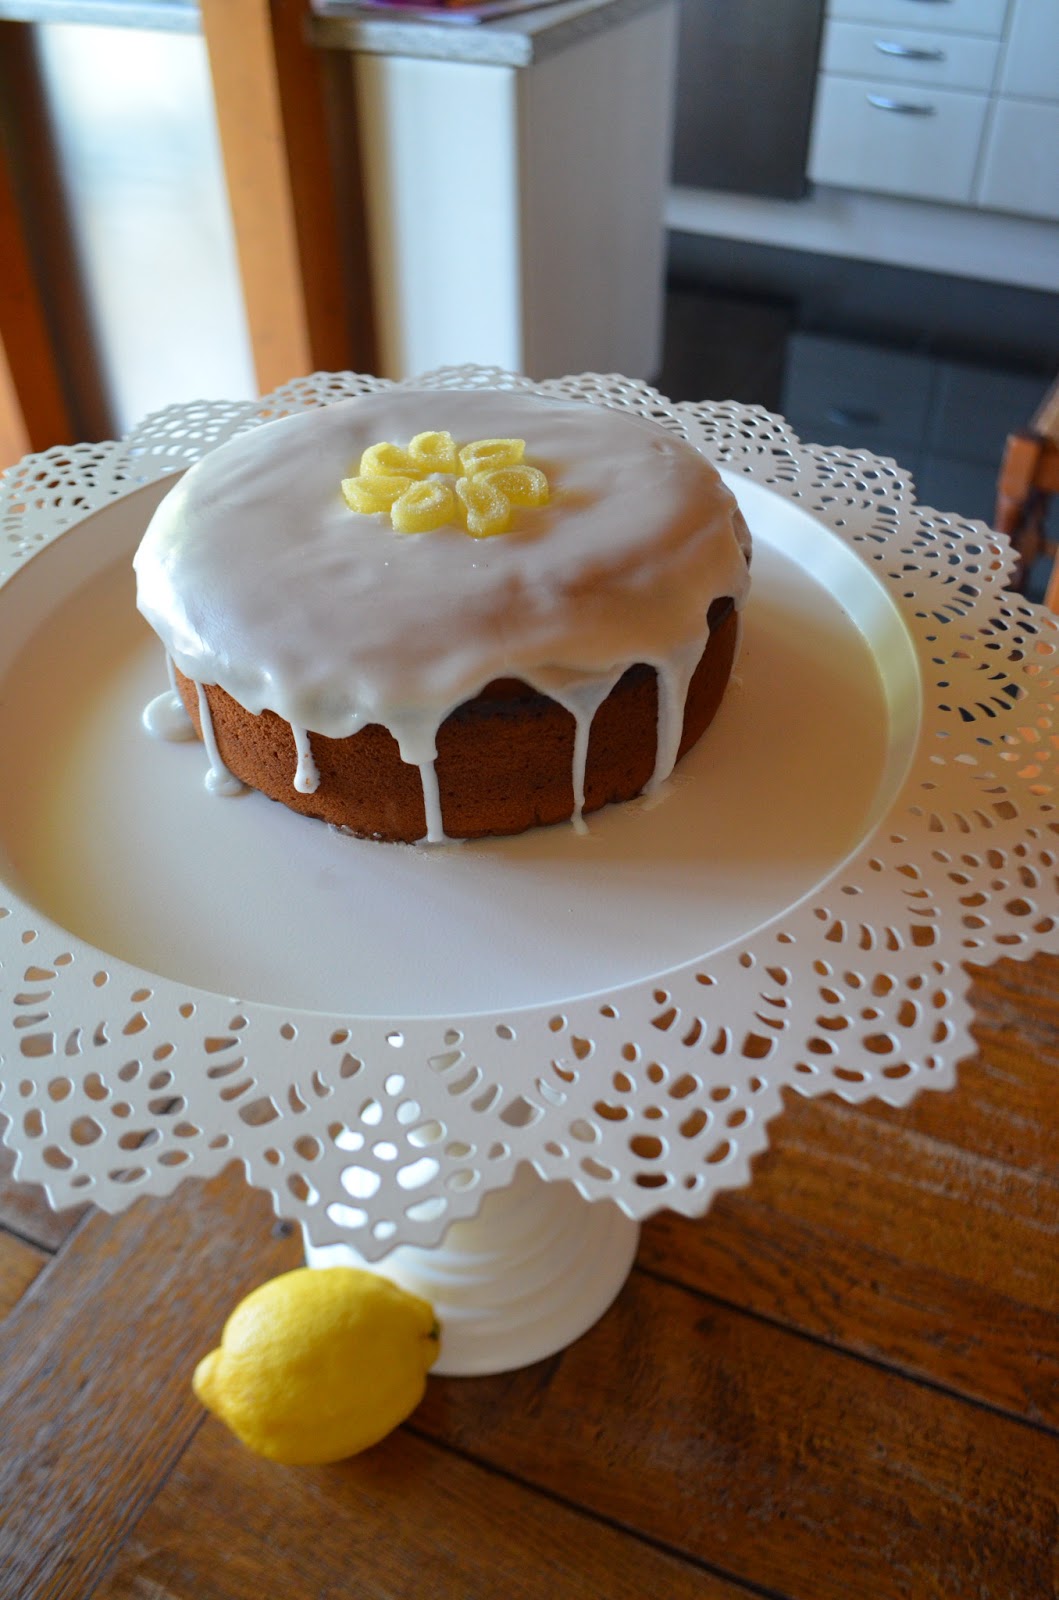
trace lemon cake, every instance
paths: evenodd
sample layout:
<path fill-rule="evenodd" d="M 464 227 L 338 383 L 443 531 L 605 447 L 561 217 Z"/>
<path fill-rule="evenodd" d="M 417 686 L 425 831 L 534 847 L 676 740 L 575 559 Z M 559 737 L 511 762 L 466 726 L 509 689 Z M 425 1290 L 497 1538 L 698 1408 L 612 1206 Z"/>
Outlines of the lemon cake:
<path fill-rule="evenodd" d="M 300 812 L 382 841 L 433 841 L 510 833 L 570 819 L 659 785 L 711 722 L 729 679 L 749 577 L 750 538 L 734 498 L 702 454 L 664 427 L 615 408 L 510 390 L 435 390 L 398 385 L 256 427 L 223 445 L 189 470 L 160 504 L 135 555 L 138 605 L 169 655 L 172 690 L 147 709 L 148 727 L 171 736 L 194 731 L 207 746 L 207 785 L 221 793 L 246 784 Z"/>

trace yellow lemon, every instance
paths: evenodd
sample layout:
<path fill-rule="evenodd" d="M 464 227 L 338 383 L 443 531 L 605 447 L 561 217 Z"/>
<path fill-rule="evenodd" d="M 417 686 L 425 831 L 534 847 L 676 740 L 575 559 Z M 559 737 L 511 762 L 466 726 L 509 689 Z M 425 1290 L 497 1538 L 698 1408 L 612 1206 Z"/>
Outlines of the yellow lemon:
<path fill-rule="evenodd" d="M 414 1411 L 425 1391 L 426 1374 L 439 1352 L 439 1328 L 430 1305 L 379 1275 L 356 1267 L 299 1268 L 267 1282 L 243 1299 L 225 1324 L 220 1345 L 197 1364 L 192 1384 L 198 1399 L 256 1453 L 286 1465 L 335 1462 L 371 1447 Z"/>

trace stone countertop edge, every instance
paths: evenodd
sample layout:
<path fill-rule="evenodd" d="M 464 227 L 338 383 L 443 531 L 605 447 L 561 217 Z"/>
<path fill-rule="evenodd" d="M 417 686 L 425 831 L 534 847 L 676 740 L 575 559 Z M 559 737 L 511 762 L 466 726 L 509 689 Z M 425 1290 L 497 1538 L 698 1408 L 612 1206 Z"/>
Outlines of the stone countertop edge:
<path fill-rule="evenodd" d="M 310 23 L 312 40 L 321 48 L 342 49 L 355 53 L 402 56 L 477 64 L 525 67 L 643 12 L 660 6 L 668 0 L 557 0 L 538 8 L 477 24 L 443 23 L 350 10 L 350 15 L 316 15 Z M 0 21 L 118 26 L 182 33 L 201 32 L 197 0 L 113 0 L 0 0 Z"/>
<path fill-rule="evenodd" d="M 560 0 L 536 9 L 477 24 L 455 24 L 367 15 L 317 15 L 312 24 L 312 36 L 317 45 L 367 54 L 394 55 L 478 64 L 527 67 L 592 35 L 618 25 L 644 11 L 657 8 L 668 0 Z"/>

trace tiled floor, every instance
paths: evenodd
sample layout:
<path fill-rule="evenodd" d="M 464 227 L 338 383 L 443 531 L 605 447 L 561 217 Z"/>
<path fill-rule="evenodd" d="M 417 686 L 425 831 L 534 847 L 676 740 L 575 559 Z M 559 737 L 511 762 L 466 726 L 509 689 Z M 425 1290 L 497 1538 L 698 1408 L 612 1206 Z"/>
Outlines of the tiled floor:
<path fill-rule="evenodd" d="M 677 235 L 672 238 L 664 362 L 657 386 L 674 399 L 736 399 L 779 411 L 806 442 L 863 446 L 895 459 L 914 477 L 918 502 L 991 522 L 998 470 L 1007 434 L 1026 425 L 1059 368 L 1059 296 L 1050 296 L 795 253 L 726 247 Z M 1033 592 L 1043 592 L 1043 571 L 1034 573 Z"/>

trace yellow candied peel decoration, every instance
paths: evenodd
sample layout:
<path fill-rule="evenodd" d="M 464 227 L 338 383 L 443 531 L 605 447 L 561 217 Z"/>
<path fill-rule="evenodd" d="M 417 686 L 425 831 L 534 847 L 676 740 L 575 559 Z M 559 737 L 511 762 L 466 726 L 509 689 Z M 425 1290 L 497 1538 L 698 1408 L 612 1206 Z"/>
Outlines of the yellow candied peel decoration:
<path fill-rule="evenodd" d="M 458 450 L 459 460 L 464 475 L 471 478 L 484 471 L 515 466 L 522 462 L 525 449 L 525 440 L 510 438 L 496 438 L 474 441 Z"/>
<path fill-rule="evenodd" d="M 430 473 L 456 474 L 458 470 L 458 456 L 455 442 L 449 432 L 422 432 L 411 440 L 408 449 L 409 457 L 420 470 Z"/>
<path fill-rule="evenodd" d="M 390 508 L 392 525 L 397 532 L 414 533 L 431 531 L 454 520 L 457 513 L 456 497 L 452 489 L 443 482 L 428 480 L 413 483 L 396 498 Z"/>
<path fill-rule="evenodd" d="M 489 537 L 509 531 L 511 519 L 511 504 L 507 497 L 489 481 L 491 474 L 482 474 L 476 477 L 461 477 L 456 483 L 456 491 L 464 509 L 466 529 L 475 538 Z"/>
<path fill-rule="evenodd" d="M 343 481 L 342 488 L 345 499 L 350 508 L 358 513 L 367 514 L 390 510 L 397 498 L 411 487 L 413 479 L 405 475 L 363 474 Z"/>
<path fill-rule="evenodd" d="M 428 532 L 455 522 L 462 525 L 472 537 L 485 538 L 510 530 L 513 508 L 547 505 L 551 493 L 545 473 L 523 462 L 525 440 L 498 437 L 472 441 L 458 449 L 449 432 L 422 432 L 403 447 L 384 441 L 371 445 L 362 454 L 357 475 L 342 481 L 342 493 L 349 509 L 361 514 L 389 512 L 394 530 L 404 533 Z"/>

